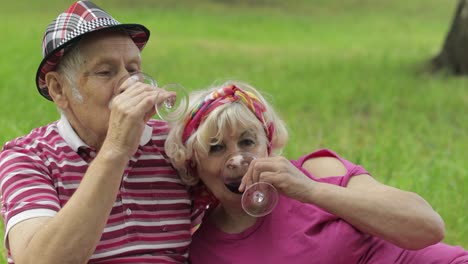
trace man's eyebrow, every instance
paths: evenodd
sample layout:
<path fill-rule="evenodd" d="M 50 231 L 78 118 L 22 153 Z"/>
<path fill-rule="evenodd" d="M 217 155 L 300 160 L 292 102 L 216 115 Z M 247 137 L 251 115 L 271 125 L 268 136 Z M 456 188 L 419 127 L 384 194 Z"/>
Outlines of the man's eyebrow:
<path fill-rule="evenodd" d="M 97 66 L 105 64 L 112 64 L 117 62 L 122 58 L 107 57 L 103 57 L 101 58 L 96 59 L 98 60 L 93 60 L 89 61 L 90 65 L 95 66 Z M 140 64 L 141 62 L 141 57 L 139 56 L 134 58 L 133 58 L 127 63 L 133 63 Z"/>
<path fill-rule="evenodd" d="M 103 65 L 115 63 L 116 59 L 108 58 L 99 58 L 101 59 L 93 60 L 88 62 L 91 67 L 95 67 Z"/>

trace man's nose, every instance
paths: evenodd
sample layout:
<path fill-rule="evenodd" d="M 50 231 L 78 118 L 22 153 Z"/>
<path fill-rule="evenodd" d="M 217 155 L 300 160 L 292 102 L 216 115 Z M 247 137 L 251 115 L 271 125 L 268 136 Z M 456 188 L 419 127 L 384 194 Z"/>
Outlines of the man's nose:
<path fill-rule="evenodd" d="M 132 72 L 129 71 L 125 69 L 126 70 L 122 70 L 120 74 L 119 72 L 117 79 L 117 83 L 115 84 L 114 91 L 115 94 L 119 94 L 125 91 L 127 87 L 124 87 L 122 86 L 124 82 L 130 78 L 132 78 L 136 81 L 141 81 L 141 78 L 138 73 Z"/>

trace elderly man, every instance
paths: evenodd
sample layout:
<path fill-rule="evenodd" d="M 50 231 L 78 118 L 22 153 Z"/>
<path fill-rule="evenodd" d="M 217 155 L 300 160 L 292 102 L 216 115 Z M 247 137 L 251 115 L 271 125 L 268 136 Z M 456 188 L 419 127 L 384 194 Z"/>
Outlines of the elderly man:
<path fill-rule="evenodd" d="M 165 263 L 184 263 L 187 259 L 191 225 L 191 203 L 188 193 L 165 155 L 163 146 L 168 129 L 165 122 L 149 119 L 155 113 L 154 104 L 168 96 L 167 92 L 130 78 L 123 82 L 130 74 L 141 71 L 140 51 L 144 48 L 150 34 L 146 27 L 136 24 L 121 24 L 100 8 L 88 1 L 77 1 L 47 27 L 42 46 L 44 58 L 38 69 L 36 81 L 40 95 L 55 103 L 62 117 L 58 121 L 32 130 L 29 134 L 6 143 L 0 156 L 0 177 L 2 200 L 2 213 L 5 225 L 5 242 L 9 255 L 9 263 Z"/>

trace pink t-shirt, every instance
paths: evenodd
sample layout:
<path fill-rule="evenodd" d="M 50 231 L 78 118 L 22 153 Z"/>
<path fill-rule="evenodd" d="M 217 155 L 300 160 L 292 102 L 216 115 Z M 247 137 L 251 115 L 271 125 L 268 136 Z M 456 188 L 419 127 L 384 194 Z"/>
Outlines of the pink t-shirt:
<path fill-rule="evenodd" d="M 239 264 L 273 264 L 277 263 L 306 264 L 349 264 L 356 263 L 391 264 L 398 263 L 417 264 L 468 263 L 468 252 L 460 247 L 455 247 L 440 243 L 421 250 L 413 251 L 403 249 L 381 239 L 361 232 L 343 220 L 312 204 L 305 204 L 292 199 L 281 196 L 278 205 L 271 214 L 259 219 L 253 226 L 238 234 L 227 234 L 216 228 L 207 218 L 195 234 L 190 248 L 191 262 L 195 264 L 221 264 L 226 263 Z M 361 166 L 357 166 L 346 160 L 329 150 L 322 149 L 291 162 L 314 180 L 341 186 L 346 186 L 351 176 L 368 173 Z M 347 169 L 347 175 L 317 179 L 301 168 L 304 161 L 312 157 L 322 157 L 324 156 L 336 157 L 341 160 Z"/>

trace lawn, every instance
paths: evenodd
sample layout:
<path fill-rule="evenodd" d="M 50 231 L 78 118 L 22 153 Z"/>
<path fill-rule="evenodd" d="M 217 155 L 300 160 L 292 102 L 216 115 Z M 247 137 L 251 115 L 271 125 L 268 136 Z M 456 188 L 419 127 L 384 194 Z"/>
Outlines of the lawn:
<path fill-rule="evenodd" d="M 420 194 L 441 214 L 446 224 L 446 243 L 461 245 L 468 249 L 468 165 L 466 152 L 468 148 L 468 79 L 451 77 L 444 74 L 433 76 L 422 71 L 424 64 L 439 51 L 449 27 L 456 4 L 456 0 L 347 0 L 281 1 L 277 0 L 153 1 L 95 0 L 97 4 L 111 13 L 121 22 L 136 22 L 144 24 L 152 31 L 152 38 L 142 54 L 145 71 L 157 78 L 159 83 L 178 82 L 190 90 L 206 87 L 216 81 L 234 79 L 249 82 L 269 95 L 290 129 L 290 142 L 283 154 L 293 159 L 318 148 L 326 147 L 334 150 L 353 162 L 362 164 L 378 181 Z M 0 74 L 0 111 L 4 113 L 0 119 L 0 144 L 28 132 L 33 128 L 56 120 L 58 115 L 54 105 L 40 97 L 35 88 L 34 77 L 41 58 L 41 41 L 46 25 L 69 5 L 56 0 L 47 1 L 47 6 L 40 6 L 45 1 L 7 1 L 0 11 L 2 34 Z"/>

